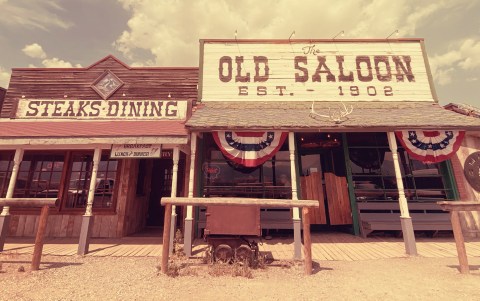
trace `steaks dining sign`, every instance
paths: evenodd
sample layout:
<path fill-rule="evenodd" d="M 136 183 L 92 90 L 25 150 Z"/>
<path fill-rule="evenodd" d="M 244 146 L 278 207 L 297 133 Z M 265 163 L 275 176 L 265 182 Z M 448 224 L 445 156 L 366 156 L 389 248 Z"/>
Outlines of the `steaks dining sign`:
<path fill-rule="evenodd" d="M 139 100 L 50 100 L 28 99 L 20 99 L 16 113 L 16 118 L 45 119 L 134 119 L 151 120 L 149 119 L 162 120 L 180 120 L 185 119 L 187 108 L 187 101 Z"/>
<path fill-rule="evenodd" d="M 204 40 L 201 45 L 203 56 L 201 75 L 201 101 L 237 101 L 241 100 L 274 101 L 306 101 L 310 100 L 323 101 L 341 101 L 370 100 L 393 101 L 432 101 L 434 97 L 431 88 L 428 68 L 420 40 L 397 41 L 393 42 L 385 41 L 370 42 L 361 40 L 357 42 L 323 41 L 307 43 L 295 42 L 229 41 L 212 41 Z"/>

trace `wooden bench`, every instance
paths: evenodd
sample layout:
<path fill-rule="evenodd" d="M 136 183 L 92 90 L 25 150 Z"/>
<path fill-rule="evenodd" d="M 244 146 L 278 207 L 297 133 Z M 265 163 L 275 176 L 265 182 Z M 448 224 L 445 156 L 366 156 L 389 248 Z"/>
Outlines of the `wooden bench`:
<path fill-rule="evenodd" d="M 400 218 L 400 210 L 398 202 L 384 201 L 370 201 L 368 202 L 357 202 L 357 206 L 359 214 L 359 220 L 361 233 L 363 237 L 367 237 L 372 232 L 376 230 L 393 231 L 398 231 L 402 230 Z M 437 203 L 428 201 L 430 202 L 409 202 L 408 204 L 410 215 L 411 216 L 414 230 L 419 231 L 429 231 L 452 230 L 449 214 L 443 211 Z"/>

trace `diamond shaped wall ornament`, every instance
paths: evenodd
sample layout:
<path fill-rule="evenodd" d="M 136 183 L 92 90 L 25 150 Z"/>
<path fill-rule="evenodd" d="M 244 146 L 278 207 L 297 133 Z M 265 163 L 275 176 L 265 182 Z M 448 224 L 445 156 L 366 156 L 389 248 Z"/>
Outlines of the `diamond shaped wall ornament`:
<path fill-rule="evenodd" d="M 105 101 L 124 84 L 114 73 L 107 69 L 103 74 L 96 79 L 90 87 L 97 92 Z"/>

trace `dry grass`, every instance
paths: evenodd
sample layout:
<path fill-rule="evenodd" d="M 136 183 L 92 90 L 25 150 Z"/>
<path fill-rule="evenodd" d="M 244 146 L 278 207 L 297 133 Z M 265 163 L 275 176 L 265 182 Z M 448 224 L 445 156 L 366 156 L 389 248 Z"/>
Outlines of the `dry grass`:
<path fill-rule="evenodd" d="M 215 277 L 231 276 L 232 277 L 242 277 L 250 279 L 253 278 L 253 274 L 252 270 L 248 265 L 237 262 L 231 264 L 220 262 L 216 262 L 208 265 L 208 274 Z"/>
<path fill-rule="evenodd" d="M 254 277 L 253 270 L 256 269 L 265 269 L 267 266 L 265 256 L 261 255 L 257 259 L 252 262 L 247 262 L 233 261 L 233 263 L 215 262 L 213 259 L 211 248 L 208 248 L 204 253 L 200 260 L 201 264 L 198 264 L 198 259 L 191 259 L 187 258 L 183 250 L 183 244 L 180 243 L 183 241 L 182 233 L 178 229 L 174 238 L 173 253 L 170 257 L 168 264 L 168 268 L 165 274 L 170 277 L 189 276 L 197 276 L 201 273 L 216 277 L 230 276 L 231 277 L 242 277 L 250 279 Z M 156 264 L 157 274 L 161 274 L 161 258 Z"/>
<path fill-rule="evenodd" d="M 7 266 L 4 271 L 3 269 L 4 267 L 3 265 L 3 261 L 10 261 L 18 259 L 20 255 L 16 252 L 3 252 L 1 257 L 2 259 L 0 262 L 0 273 L 6 273 L 8 269 L 8 264 L 5 266 Z M 21 267 L 22 269 L 19 268 L 17 271 L 20 272 L 24 272 L 25 270 L 25 269 L 22 265 Z"/>

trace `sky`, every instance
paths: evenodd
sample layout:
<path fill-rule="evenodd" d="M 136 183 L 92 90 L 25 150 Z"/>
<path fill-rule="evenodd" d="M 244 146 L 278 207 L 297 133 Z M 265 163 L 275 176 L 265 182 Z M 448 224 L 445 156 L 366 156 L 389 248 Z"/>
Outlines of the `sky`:
<path fill-rule="evenodd" d="M 32 67 L 86 67 L 111 54 L 131 66 L 199 66 L 199 39 L 217 38 L 232 39 L 236 30 L 238 39 L 288 39 L 294 30 L 297 39 L 330 39 L 343 29 L 345 38 L 385 38 L 398 29 L 398 38 L 424 38 L 436 90 L 440 104 L 461 103 L 480 107 L 480 0 L 242 0 L 0 0 L 0 87 L 8 88 L 11 68 Z"/>

